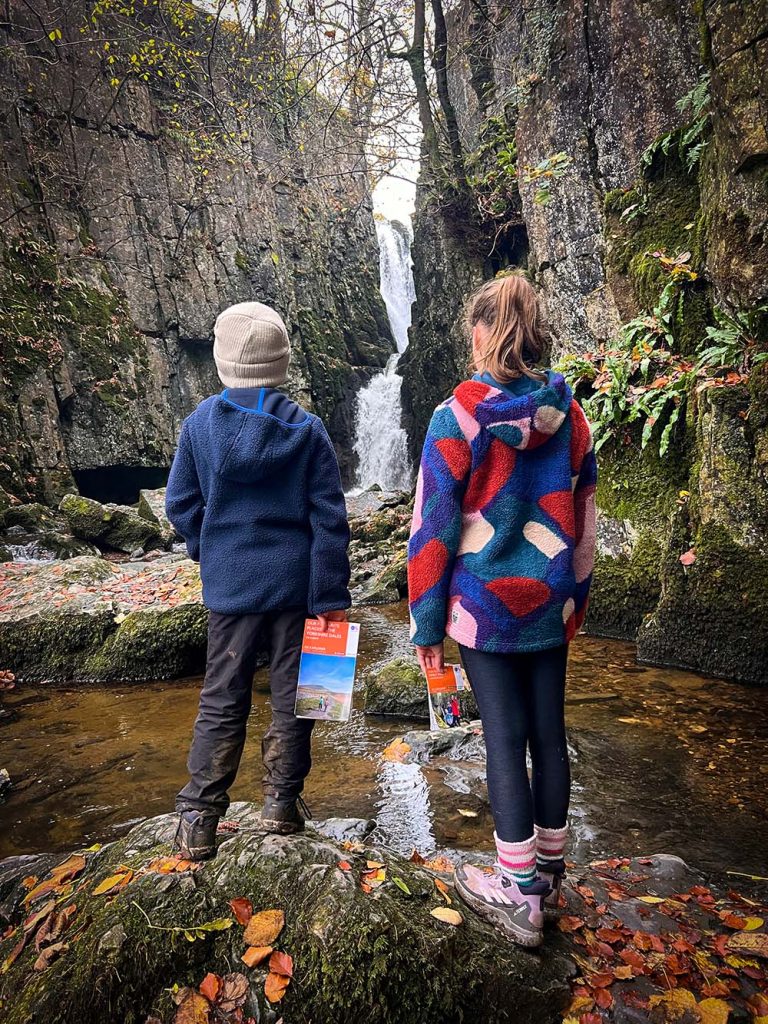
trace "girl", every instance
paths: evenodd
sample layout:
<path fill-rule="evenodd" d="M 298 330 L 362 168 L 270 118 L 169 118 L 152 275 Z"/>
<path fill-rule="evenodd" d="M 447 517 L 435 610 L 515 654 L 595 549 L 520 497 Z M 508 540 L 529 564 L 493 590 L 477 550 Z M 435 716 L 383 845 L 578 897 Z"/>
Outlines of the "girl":
<path fill-rule="evenodd" d="M 496 867 L 492 875 L 468 864 L 457 869 L 456 886 L 463 899 L 517 942 L 531 947 L 541 943 L 544 910 L 557 908 L 564 865 L 570 778 L 564 719 L 564 697 L 568 644 L 584 621 L 594 558 L 596 465 L 588 422 L 561 374 L 534 369 L 544 353 L 545 339 L 535 292 L 520 272 L 484 284 L 470 298 L 466 312 L 476 373 L 435 410 L 425 441 L 415 500 L 408 565 L 412 636 L 422 668 L 442 668 L 445 634 L 455 639 L 480 711 L 487 749 L 487 787 L 495 825 Z M 534 765 L 531 783 L 526 770 L 526 748 Z"/>

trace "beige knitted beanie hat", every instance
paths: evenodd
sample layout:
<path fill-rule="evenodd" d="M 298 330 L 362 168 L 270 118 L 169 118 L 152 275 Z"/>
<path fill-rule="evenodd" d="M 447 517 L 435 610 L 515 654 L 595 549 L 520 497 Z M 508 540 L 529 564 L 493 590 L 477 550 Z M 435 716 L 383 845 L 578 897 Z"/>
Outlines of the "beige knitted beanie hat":
<path fill-rule="evenodd" d="M 285 325 L 279 314 L 269 307 L 259 302 L 244 302 L 229 307 L 218 316 L 214 329 L 214 358 L 220 380 L 228 387 L 265 387 L 278 386 L 286 381 L 290 355 L 290 343 Z"/>

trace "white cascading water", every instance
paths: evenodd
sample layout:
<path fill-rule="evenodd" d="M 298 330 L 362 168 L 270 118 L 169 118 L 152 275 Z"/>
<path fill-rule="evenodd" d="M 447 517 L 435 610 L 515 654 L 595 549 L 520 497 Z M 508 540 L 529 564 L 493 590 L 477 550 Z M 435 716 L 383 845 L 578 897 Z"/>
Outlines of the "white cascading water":
<path fill-rule="evenodd" d="M 401 425 L 401 392 L 402 379 L 397 372 L 398 359 L 407 347 L 412 303 L 415 298 L 410 251 L 412 236 L 410 224 L 388 219 L 379 214 L 375 220 L 380 252 L 380 288 L 398 351 L 391 356 L 385 369 L 374 377 L 357 395 L 355 449 L 358 460 L 356 489 L 364 490 L 376 484 L 385 490 L 407 489 L 411 482 L 411 468 L 408 456 L 406 433 Z"/>

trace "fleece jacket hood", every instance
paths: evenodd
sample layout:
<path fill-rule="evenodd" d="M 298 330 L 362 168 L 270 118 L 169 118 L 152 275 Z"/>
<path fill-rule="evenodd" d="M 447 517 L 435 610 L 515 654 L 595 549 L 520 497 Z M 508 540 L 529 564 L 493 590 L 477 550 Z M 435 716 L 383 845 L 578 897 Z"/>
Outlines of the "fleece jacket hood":
<path fill-rule="evenodd" d="M 307 443 L 312 421 L 306 412 L 297 422 L 287 422 L 281 417 L 264 410 L 264 389 L 260 392 L 261 408 L 253 408 L 239 405 L 226 391 L 211 402 L 206 411 L 207 450 L 215 471 L 225 479 L 241 483 L 252 483 L 265 480 L 285 469 Z"/>
<path fill-rule="evenodd" d="M 454 412 L 459 420 L 463 418 L 486 430 L 509 446 L 518 449 L 535 449 L 550 440 L 563 426 L 574 396 L 563 375 L 549 369 L 541 385 L 520 394 L 485 377 L 462 382 L 454 391 Z"/>

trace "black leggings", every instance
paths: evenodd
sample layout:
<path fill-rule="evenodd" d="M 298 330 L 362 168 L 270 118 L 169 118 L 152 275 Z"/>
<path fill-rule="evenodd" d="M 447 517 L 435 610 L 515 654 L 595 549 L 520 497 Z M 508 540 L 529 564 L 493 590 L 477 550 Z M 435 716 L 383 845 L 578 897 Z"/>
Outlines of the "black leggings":
<path fill-rule="evenodd" d="M 487 653 L 459 645 L 460 655 L 480 711 L 487 750 L 487 787 L 497 835 L 503 842 L 520 842 L 532 836 L 534 822 L 544 828 L 562 828 L 566 823 L 570 794 L 570 774 L 564 716 L 565 683 L 568 648 L 568 644 L 536 652 L 505 654 Z M 530 783 L 526 765 L 526 747 L 530 748 L 533 771 Z"/>

